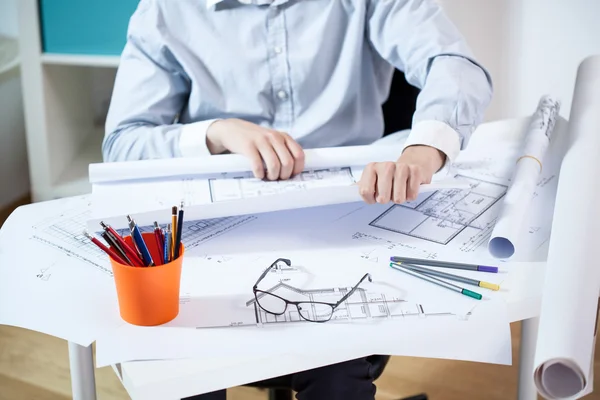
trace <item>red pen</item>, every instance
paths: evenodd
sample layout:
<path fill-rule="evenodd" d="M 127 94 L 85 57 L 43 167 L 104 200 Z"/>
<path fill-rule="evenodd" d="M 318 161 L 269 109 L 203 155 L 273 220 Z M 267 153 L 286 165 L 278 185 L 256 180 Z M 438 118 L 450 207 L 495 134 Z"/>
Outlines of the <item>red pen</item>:
<path fill-rule="evenodd" d="M 123 249 L 127 256 L 132 262 L 136 266 L 140 267 L 145 266 L 137 251 L 127 244 L 123 238 L 109 225 L 107 225 L 101 220 L 100 224 L 109 235 L 113 237 L 119 246 Z"/>
<path fill-rule="evenodd" d="M 116 251 L 108 247 L 101 242 L 96 238 L 91 235 L 86 231 L 83 231 L 84 235 L 86 236 L 95 244 L 102 250 L 110 256 L 122 264 L 129 265 L 131 265 L 123 259 Z"/>
<path fill-rule="evenodd" d="M 164 256 L 162 255 L 163 244 L 161 240 L 162 235 L 161 234 L 161 230 L 157 222 L 155 220 L 154 225 L 154 233 L 158 251 L 159 255 L 158 260 L 154 261 L 156 265 L 162 265 Z"/>

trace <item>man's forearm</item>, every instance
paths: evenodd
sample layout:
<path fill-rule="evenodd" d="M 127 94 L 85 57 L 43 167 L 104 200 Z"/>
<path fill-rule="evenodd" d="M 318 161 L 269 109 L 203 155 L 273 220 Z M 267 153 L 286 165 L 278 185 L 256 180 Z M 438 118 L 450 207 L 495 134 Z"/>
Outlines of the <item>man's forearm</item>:
<path fill-rule="evenodd" d="M 486 72 L 478 65 L 466 58 L 458 56 L 440 56 L 435 58 L 428 74 L 426 82 L 417 100 L 417 105 L 413 120 L 413 131 L 409 137 L 407 145 L 421 144 L 433 146 L 444 152 L 451 162 L 455 159 L 461 149 L 465 148 L 474 129 L 482 122 L 485 111 L 491 100 L 493 90 L 491 80 Z"/>
<path fill-rule="evenodd" d="M 129 161 L 146 159 L 167 158 L 180 157 L 181 153 L 179 147 L 179 142 L 181 129 L 181 125 L 167 125 L 161 126 L 137 125 L 134 124 L 122 127 L 106 135 L 103 142 L 102 147 L 104 162 Z"/>

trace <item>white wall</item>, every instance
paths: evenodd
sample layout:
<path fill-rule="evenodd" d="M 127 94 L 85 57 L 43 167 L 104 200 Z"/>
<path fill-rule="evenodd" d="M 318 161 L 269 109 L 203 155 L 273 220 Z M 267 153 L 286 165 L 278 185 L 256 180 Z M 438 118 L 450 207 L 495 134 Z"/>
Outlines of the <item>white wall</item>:
<path fill-rule="evenodd" d="M 577 69 L 580 62 L 589 55 L 600 54 L 600 0 L 510 0 L 514 19 L 511 28 L 511 62 L 514 66 L 514 77 L 510 81 L 510 92 L 514 94 L 508 107 L 509 114 L 522 114 L 533 109 L 542 93 L 551 93 L 562 100 L 561 114 L 568 119 L 572 99 Z"/>
<path fill-rule="evenodd" d="M 20 76 L 20 72 L 17 67 L 0 75 L 0 208 L 3 208 L 13 202 L 25 196 L 30 190 L 25 134 L 24 115 L 23 109 Z M 16 0 L 0 0 L 0 36 L 18 37 Z"/>
<path fill-rule="evenodd" d="M 16 37 L 18 33 L 17 16 L 17 11 L 16 0 L 0 0 L 0 35 Z"/>
<path fill-rule="evenodd" d="M 495 87 L 494 97 L 486 116 L 486 120 L 529 115 L 534 111 L 541 96 L 547 93 L 555 96 L 562 101 L 561 114 L 568 119 L 577 67 L 586 56 L 600 53 L 600 0 L 437 0 L 467 39 L 476 56 L 489 70 L 493 78 Z"/>

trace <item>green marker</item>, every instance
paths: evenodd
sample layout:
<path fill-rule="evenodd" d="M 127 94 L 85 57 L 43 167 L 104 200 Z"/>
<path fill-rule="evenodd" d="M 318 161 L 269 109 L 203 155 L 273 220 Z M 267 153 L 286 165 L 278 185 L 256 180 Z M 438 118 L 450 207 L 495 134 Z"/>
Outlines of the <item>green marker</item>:
<path fill-rule="evenodd" d="M 407 274 L 427 281 L 434 284 L 441 286 L 445 288 L 459 293 L 477 300 L 481 300 L 483 295 L 472 291 L 452 284 L 425 274 L 420 273 L 415 270 L 410 269 L 394 263 L 390 263 L 390 267 L 397 270 L 401 271 Z"/>

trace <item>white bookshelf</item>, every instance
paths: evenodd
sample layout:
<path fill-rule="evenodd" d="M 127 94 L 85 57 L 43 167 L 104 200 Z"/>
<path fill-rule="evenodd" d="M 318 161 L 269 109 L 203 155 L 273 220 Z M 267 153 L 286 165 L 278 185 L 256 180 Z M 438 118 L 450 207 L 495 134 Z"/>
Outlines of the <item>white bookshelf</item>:
<path fill-rule="evenodd" d="M 102 161 L 101 145 L 104 134 L 103 121 L 98 121 L 93 108 L 92 77 L 95 69 L 117 68 L 120 57 L 110 56 L 82 55 L 44 53 L 42 47 L 38 0 L 18 0 L 19 22 L 19 45 L 21 64 L 21 73 L 32 201 L 43 201 L 88 193 L 92 190 L 88 180 L 88 164 Z"/>

